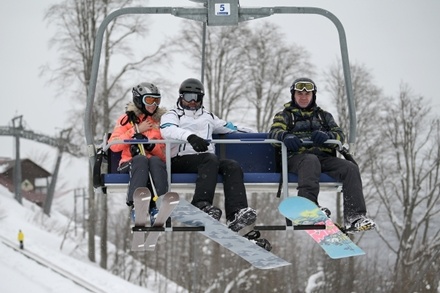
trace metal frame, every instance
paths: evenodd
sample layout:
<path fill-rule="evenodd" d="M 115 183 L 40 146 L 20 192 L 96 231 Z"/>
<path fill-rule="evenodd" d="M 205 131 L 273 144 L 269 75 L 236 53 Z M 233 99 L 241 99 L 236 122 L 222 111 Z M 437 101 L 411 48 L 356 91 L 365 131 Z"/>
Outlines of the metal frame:
<path fill-rule="evenodd" d="M 93 166 L 95 158 L 96 152 L 92 130 L 92 125 L 93 121 L 92 117 L 95 94 L 104 33 L 109 23 L 117 17 L 128 14 L 169 14 L 174 16 L 202 22 L 206 24 L 222 25 L 233 25 L 234 21 L 232 23 L 224 16 L 213 15 L 213 10 L 209 4 L 210 1 L 205 1 L 205 7 L 201 8 L 165 7 L 141 7 L 123 8 L 110 13 L 102 22 L 98 30 L 96 39 L 91 73 L 91 77 L 88 89 L 84 121 L 84 125 L 85 135 L 89 157 L 90 165 Z M 331 20 L 336 27 L 338 32 L 340 45 L 349 113 L 350 125 L 349 134 L 349 145 L 354 144 L 356 139 L 356 116 L 353 93 L 345 31 L 339 19 L 327 10 L 311 7 L 274 7 L 248 8 L 240 7 L 237 0 L 225 0 L 221 3 L 227 3 L 238 6 L 233 8 L 237 10 L 239 22 L 251 20 L 270 16 L 276 14 L 315 14 L 323 16 Z M 221 19 L 225 19 L 224 24 L 222 23 Z M 283 160 L 288 158 L 284 158 L 285 153 L 283 152 Z M 281 147 L 285 148 L 284 143 Z M 216 0 L 215 3 L 221 2 Z"/>
<path fill-rule="evenodd" d="M 173 140 L 115 140 L 110 142 L 105 141 L 102 146 L 102 150 L 107 152 L 112 145 L 119 144 L 159 143 L 165 144 L 166 156 L 167 181 L 169 182 L 169 191 L 173 187 L 173 191 L 186 191 L 190 192 L 194 190 L 194 183 L 172 183 L 171 172 L 171 148 L 173 144 L 187 143 L 185 141 Z M 209 143 L 218 144 L 281 144 L 281 152 L 282 168 L 281 172 L 282 184 L 282 194 L 285 199 L 289 196 L 288 190 L 291 188 L 297 187 L 297 182 L 289 182 L 288 178 L 287 157 L 287 149 L 284 144 L 279 141 L 274 139 L 257 140 L 225 139 L 213 139 Z M 266 191 L 276 192 L 279 186 L 279 183 L 267 182 L 261 182 L 259 183 L 245 183 L 247 191 L 251 192 Z M 105 182 L 105 186 L 107 189 L 107 194 L 117 193 L 126 194 L 127 190 L 127 183 L 111 183 Z M 321 182 L 320 185 L 322 190 L 329 190 L 340 191 L 343 183 L 335 181 L 336 182 Z M 342 149 L 342 145 L 340 141 L 330 139 L 325 142 L 332 145 L 337 145 L 339 151 Z M 217 183 L 216 188 L 216 192 L 222 192 L 223 188 L 223 183 Z M 304 141 L 304 143 L 312 143 L 309 141 Z"/>

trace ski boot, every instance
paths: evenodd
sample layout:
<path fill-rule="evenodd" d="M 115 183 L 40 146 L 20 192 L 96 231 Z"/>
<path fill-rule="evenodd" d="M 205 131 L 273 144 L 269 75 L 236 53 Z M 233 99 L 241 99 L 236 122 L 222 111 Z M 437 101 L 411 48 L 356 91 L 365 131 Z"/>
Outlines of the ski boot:
<path fill-rule="evenodd" d="M 151 226 L 153 226 L 155 221 L 157 217 L 158 212 L 159 214 L 159 209 L 158 211 L 157 207 L 152 207 L 149 212 L 150 218 L 150 222 Z"/>

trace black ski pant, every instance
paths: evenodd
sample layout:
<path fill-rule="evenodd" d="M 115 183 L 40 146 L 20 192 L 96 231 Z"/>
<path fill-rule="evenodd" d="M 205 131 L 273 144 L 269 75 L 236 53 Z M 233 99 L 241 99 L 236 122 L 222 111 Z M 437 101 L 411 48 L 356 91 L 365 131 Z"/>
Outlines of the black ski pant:
<path fill-rule="evenodd" d="M 366 207 L 362 187 L 362 182 L 359 169 L 357 165 L 347 160 L 336 157 L 323 157 L 312 154 L 299 154 L 289 158 L 288 165 L 289 171 L 298 175 L 298 195 L 306 198 L 318 204 L 319 184 L 319 178 L 321 173 L 326 173 L 333 178 L 343 184 L 343 194 L 344 220 L 349 223 L 360 215 L 366 215 Z"/>
<path fill-rule="evenodd" d="M 148 158 L 142 155 L 137 155 L 129 161 L 122 164 L 119 168 L 119 173 L 129 173 L 130 177 L 127 195 L 127 204 L 132 203 L 133 201 L 133 192 L 139 187 L 148 187 L 152 195 L 154 194 L 151 183 L 149 179 L 149 173 L 150 173 L 158 196 L 165 194 L 168 190 L 167 174 L 166 169 L 166 164 L 159 157 L 155 156 Z M 151 201 L 152 204 L 150 208 L 154 206 L 155 202 Z"/>
<path fill-rule="evenodd" d="M 226 159 L 219 159 L 215 154 L 209 153 L 198 154 L 173 157 L 171 167 L 173 173 L 198 173 L 195 190 L 192 202 L 193 205 L 198 206 L 197 203 L 203 202 L 207 202 L 212 205 L 214 197 L 218 174 L 222 174 L 223 182 L 225 198 L 225 208 L 226 218 L 229 220 L 233 219 L 235 212 L 248 206 L 245 187 L 243 181 L 243 172 L 237 161 Z"/>

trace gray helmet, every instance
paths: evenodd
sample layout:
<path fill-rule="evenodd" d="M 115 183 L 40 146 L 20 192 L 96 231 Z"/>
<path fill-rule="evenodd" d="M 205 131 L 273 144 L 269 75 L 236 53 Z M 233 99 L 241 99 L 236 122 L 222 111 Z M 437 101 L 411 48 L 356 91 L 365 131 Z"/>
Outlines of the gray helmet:
<path fill-rule="evenodd" d="M 299 78 L 295 80 L 292 84 L 290 88 L 290 90 L 292 101 L 296 104 L 295 100 L 294 99 L 295 85 L 300 82 L 305 82 L 312 83 L 313 85 L 313 96 L 312 100 L 307 108 L 311 108 L 314 106 L 316 106 L 316 98 L 317 88 L 316 84 L 312 79 L 303 77 L 304 78 Z"/>
<path fill-rule="evenodd" d="M 133 98 L 133 102 L 137 108 L 141 110 L 144 113 L 146 113 L 145 107 L 143 103 L 142 99 L 145 95 L 149 95 L 155 97 L 161 97 L 160 91 L 158 87 L 151 83 L 145 82 L 144 82 L 137 85 L 132 89 Z"/>

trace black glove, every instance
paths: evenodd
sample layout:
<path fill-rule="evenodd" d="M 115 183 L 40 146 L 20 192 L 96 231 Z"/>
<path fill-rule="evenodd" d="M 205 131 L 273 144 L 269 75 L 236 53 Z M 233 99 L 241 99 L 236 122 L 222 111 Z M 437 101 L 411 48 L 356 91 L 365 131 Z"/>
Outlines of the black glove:
<path fill-rule="evenodd" d="M 131 137 L 134 139 L 148 139 L 148 137 L 147 137 L 141 133 L 136 133 Z"/>
<path fill-rule="evenodd" d="M 207 142 L 202 138 L 194 134 L 190 134 L 187 139 L 188 141 L 196 152 L 204 152 L 208 150 L 208 147 L 206 147 L 210 144 Z"/>
<path fill-rule="evenodd" d="M 140 154 L 140 150 L 137 144 L 131 144 L 130 147 L 130 152 L 132 157 L 133 157 Z"/>
<path fill-rule="evenodd" d="M 329 139 L 329 135 L 325 132 L 317 130 L 316 130 L 312 132 L 311 138 L 314 143 L 320 145 L 324 144 L 325 141 Z"/>
<path fill-rule="evenodd" d="M 140 152 L 138 145 L 131 144 L 130 149 L 131 154 L 133 157 L 139 154 Z M 148 144 L 143 144 L 144 146 L 144 150 L 150 152 L 154 149 L 155 145 L 154 143 L 149 144 L 147 143 Z M 147 137 L 141 133 L 136 133 L 131 137 L 134 139 L 148 139 L 148 137 Z"/>
<path fill-rule="evenodd" d="M 295 152 L 298 151 L 302 144 L 302 141 L 296 136 L 292 134 L 287 134 L 286 136 L 285 134 L 283 141 L 286 146 L 288 150 Z"/>

